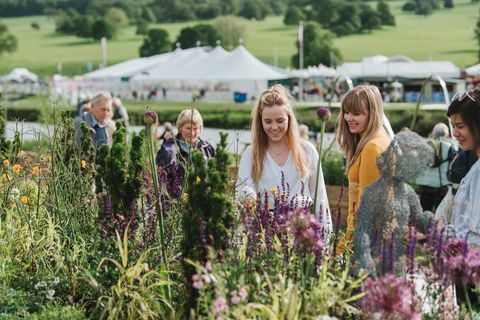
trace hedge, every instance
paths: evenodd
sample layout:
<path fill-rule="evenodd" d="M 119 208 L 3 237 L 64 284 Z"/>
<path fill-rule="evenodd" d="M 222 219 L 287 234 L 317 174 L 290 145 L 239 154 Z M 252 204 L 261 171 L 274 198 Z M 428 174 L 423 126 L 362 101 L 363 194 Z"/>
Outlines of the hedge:
<path fill-rule="evenodd" d="M 228 129 L 250 129 L 251 108 L 231 110 L 227 108 L 223 110 L 221 108 L 217 109 L 208 108 L 204 110 L 200 110 L 203 118 L 205 127 Z M 429 111 L 420 111 L 416 123 L 415 131 L 424 136 L 428 136 L 435 123 L 448 121 L 445 111 L 433 110 Z M 406 127 L 410 127 L 414 112 L 412 109 L 387 109 L 386 112 L 395 133 Z M 42 120 L 42 114 L 41 110 L 32 108 L 24 108 L 20 109 L 10 108 L 7 111 L 7 119 L 10 121 L 17 121 L 38 122 Z M 296 111 L 299 123 L 307 124 L 311 131 L 320 131 L 320 123 L 316 115 L 316 108 L 311 108 L 303 108 Z M 175 124 L 179 111 L 178 109 L 157 108 L 153 108 L 157 112 L 161 122 L 169 121 Z M 143 125 L 143 110 L 134 109 L 129 111 L 130 121 L 131 125 Z M 331 120 L 327 123 L 326 130 L 329 132 L 333 132 L 339 112 L 339 109 L 333 109 Z M 70 110 L 73 118 L 75 114 L 74 110 L 68 109 L 63 110 Z"/>

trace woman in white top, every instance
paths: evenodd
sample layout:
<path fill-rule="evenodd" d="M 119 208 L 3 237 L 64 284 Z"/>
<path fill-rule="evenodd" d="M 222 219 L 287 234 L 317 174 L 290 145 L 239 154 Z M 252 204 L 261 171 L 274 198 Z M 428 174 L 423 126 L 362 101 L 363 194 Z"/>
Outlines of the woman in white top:
<path fill-rule="evenodd" d="M 274 197 L 272 191 L 282 193 L 287 203 L 297 204 L 299 206 L 312 205 L 315 192 L 317 193 L 317 200 L 315 212 L 323 224 L 326 231 L 331 231 L 332 225 L 327 195 L 322 172 L 320 167 L 318 187 L 316 183 L 317 167 L 319 155 L 314 146 L 310 143 L 301 139 L 299 133 L 298 124 L 291 105 L 291 94 L 282 86 L 277 84 L 264 91 L 252 113 L 252 136 L 253 144 L 246 149 L 241 158 L 237 183 L 237 198 L 241 200 L 246 197 L 256 197 L 258 191 L 262 196 L 267 192 L 271 205 Z"/>
<path fill-rule="evenodd" d="M 480 246 L 480 162 L 478 159 L 462 180 L 454 198 L 451 224 L 449 227 L 449 232 L 451 236 L 467 239 L 468 245 Z M 462 150 L 474 150 L 480 159 L 480 87 L 472 90 L 456 95 L 451 102 L 447 113 L 450 118 L 453 128 L 453 135 L 458 142 Z"/>

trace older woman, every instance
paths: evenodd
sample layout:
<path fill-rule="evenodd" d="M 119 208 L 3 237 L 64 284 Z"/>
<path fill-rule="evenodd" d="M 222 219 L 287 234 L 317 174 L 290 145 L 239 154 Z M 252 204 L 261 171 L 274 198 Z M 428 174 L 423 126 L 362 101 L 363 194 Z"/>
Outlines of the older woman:
<path fill-rule="evenodd" d="M 199 137 L 203 127 L 203 120 L 198 110 L 191 108 L 182 111 L 179 115 L 176 122 L 176 126 L 178 130 L 178 134 L 174 137 L 165 139 L 160 149 L 157 154 L 156 163 L 163 169 L 175 169 L 176 176 L 181 178 L 181 181 L 183 181 L 186 166 L 190 161 L 190 155 L 193 150 L 200 150 L 206 159 L 213 157 L 215 153 L 214 149 L 210 144 Z"/>

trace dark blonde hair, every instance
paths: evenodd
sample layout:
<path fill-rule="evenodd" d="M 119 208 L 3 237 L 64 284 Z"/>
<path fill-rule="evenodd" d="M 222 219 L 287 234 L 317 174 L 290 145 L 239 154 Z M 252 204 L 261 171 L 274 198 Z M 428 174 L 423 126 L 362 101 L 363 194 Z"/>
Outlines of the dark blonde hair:
<path fill-rule="evenodd" d="M 306 153 L 299 135 L 298 123 L 291 105 L 292 97 L 288 90 L 281 85 L 276 84 L 263 92 L 260 97 L 255 107 L 252 112 L 252 131 L 253 149 L 252 160 L 252 178 L 256 183 L 260 179 L 263 171 L 263 162 L 267 152 L 268 144 L 268 137 L 263 129 L 262 118 L 263 109 L 272 107 L 276 105 L 283 107 L 288 116 L 288 126 L 286 135 L 287 143 L 293 158 L 295 161 L 299 170 L 301 171 L 302 177 L 308 174 Z"/>
<path fill-rule="evenodd" d="M 341 103 L 341 111 L 338 119 L 337 136 L 337 140 L 340 147 L 346 158 L 347 166 L 347 172 L 350 167 L 358 158 L 363 148 L 370 140 L 379 135 L 384 134 L 383 129 L 383 103 L 381 94 L 376 86 L 365 84 L 356 86 L 345 95 Z M 344 117 L 345 113 L 352 113 L 356 114 L 366 112 L 362 107 L 362 103 L 367 108 L 368 114 L 368 124 L 365 132 L 361 135 L 351 133 Z"/>

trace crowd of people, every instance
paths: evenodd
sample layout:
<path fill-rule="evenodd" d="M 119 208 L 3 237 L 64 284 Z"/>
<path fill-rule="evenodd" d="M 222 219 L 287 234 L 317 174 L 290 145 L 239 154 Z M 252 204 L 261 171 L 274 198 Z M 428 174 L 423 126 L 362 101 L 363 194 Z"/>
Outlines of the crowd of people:
<path fill-rule="evenodd" d="M 308 129 L 298 124 L 292 105 L 293 98 L 289 90 L 280 85 L 274 85 L 263 92 L 252 112 L 252 144 L 246 148 L 241 157 L 236 185 L 236 197 L 238 201 L 256 200 L 259 195 L 272 206 L 276 195 L 282 194 L 282 201 L 312 207 L 314 214 L 318 216 L 326 233 L 332 232 L 332 219 L 322 169 L 318 164 L 319 155 L 315 146 L 308 141 Z M 416 180 L 419 189 L 419 199 L 423 210 L 431 211 L 447 228 L 449 237 L 461 237 L 473 246 L 480 246 L 480 143 L 480 87 L 455 95 L 449 105 L 447 114 L 452 125 L 454 141 L 449 135 L 449 127 L 441 122 L 433 128 L 430 139 L 436 159 L 434 164 Z M 377 159 L 391 146 L 391 136 L 384 129 L 384 113 L 381 92 L 374 85 L 358 85 L 343 96 L 336 132 L 336 139 L 345 158 L 346 172 L 348 179 L 348 212 L 346 232 L 337 249 L 341 252 L 354 248 L 357 209 L 361 206 L 364 190 L 381 177 Z M 190 156 L 193 150 L 200 150 L 207 160 L 215 155 L 214 147 L 200 138 L 203 127 L 203 120 L 198 110 L 190 108 L 181 112 L 176 121 L 177 135 L 170 124 L 165 124 L 156 160 L 159 168 L 163 170 L 175 169 L 183 177 L 190 163 Z M 78 106 L 78 115 L 75 120 L 77 142 L 81 137 L 80 123 L 85 122 L 91 131 L 92 138 L 96 147 L 102 144 L 111 144 L 113 121 L 121 121 L 128 127 L 128 115 L 120 100 L 112 97 L 107 93 L 101 93 Z"/>

